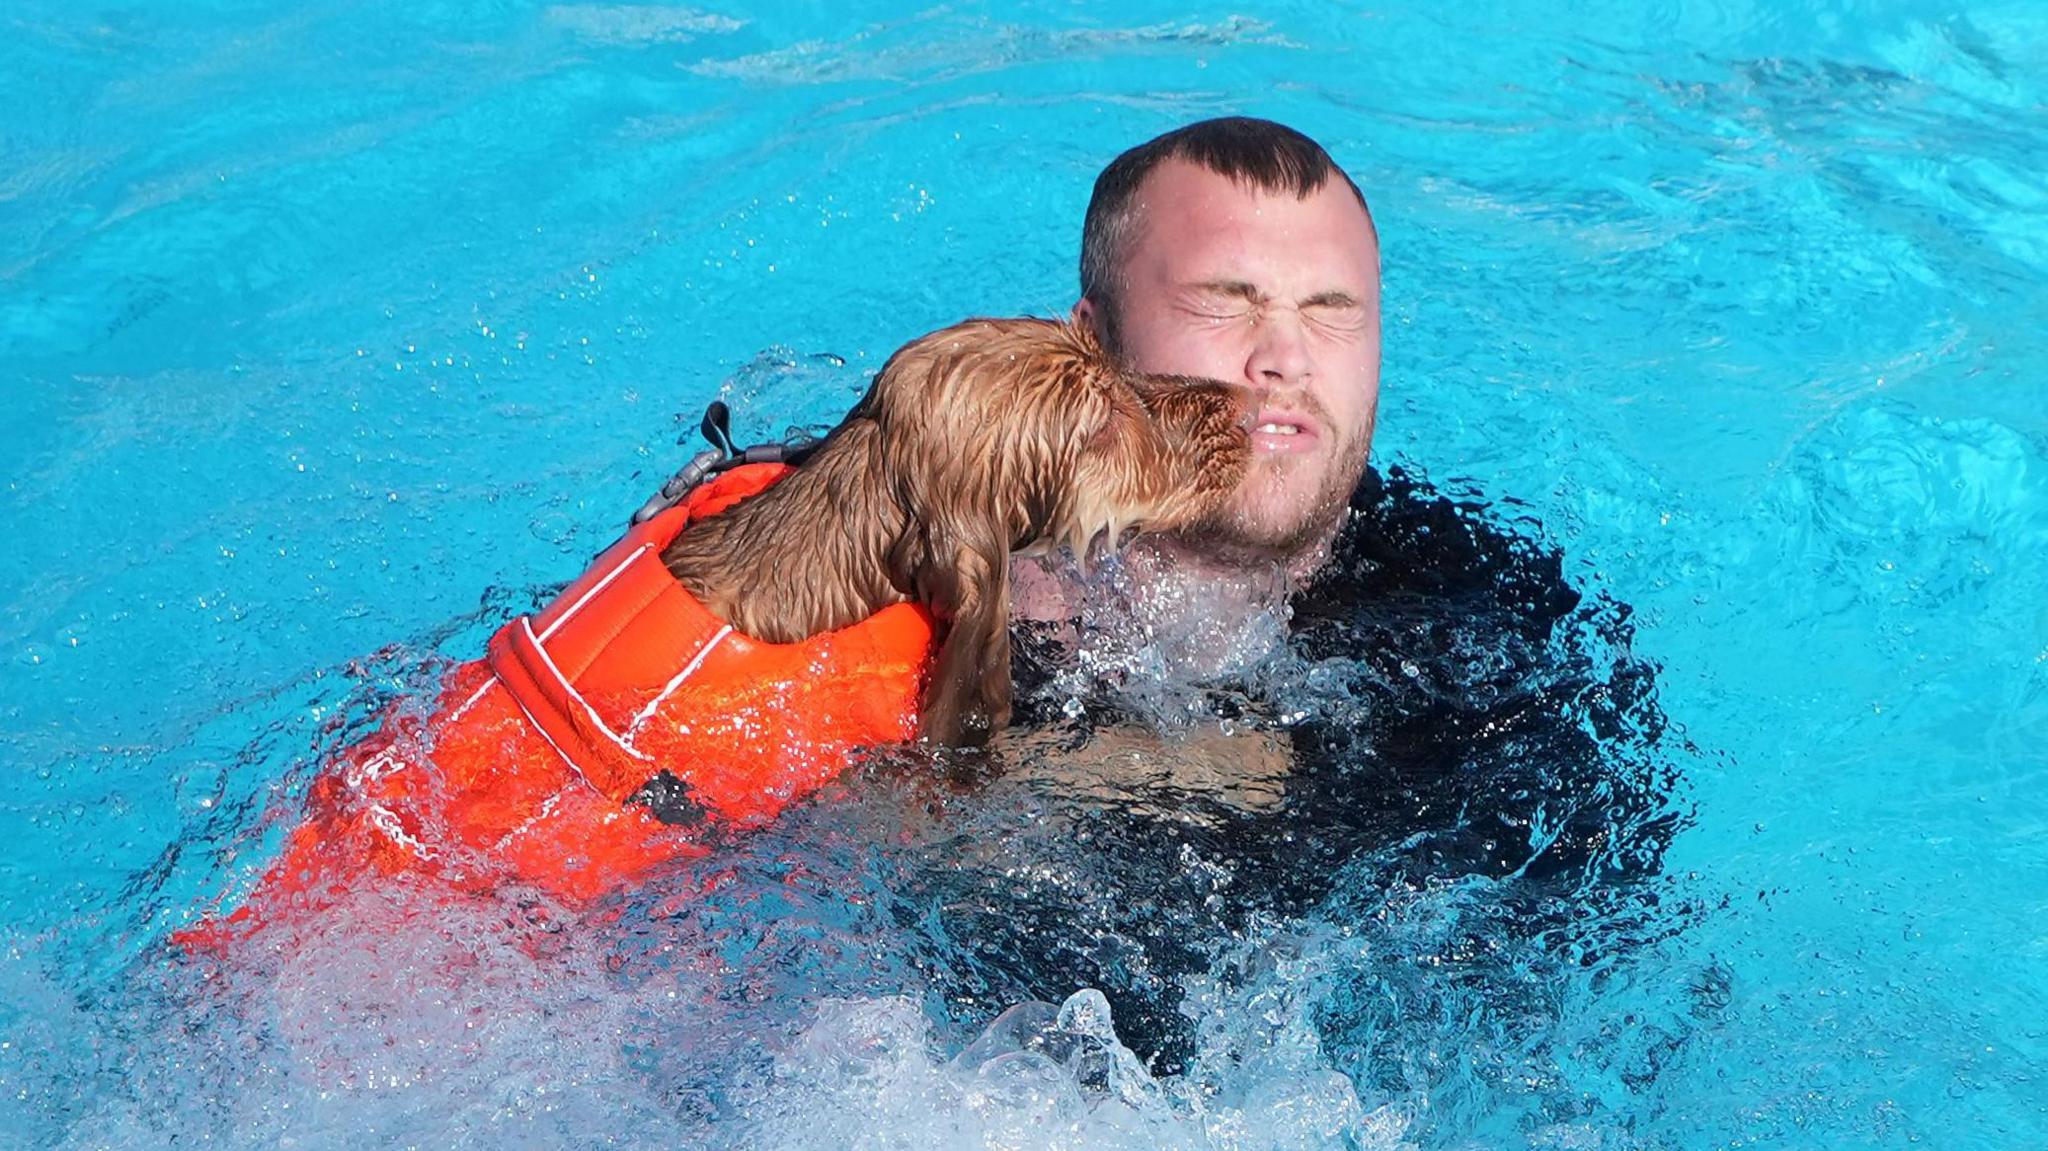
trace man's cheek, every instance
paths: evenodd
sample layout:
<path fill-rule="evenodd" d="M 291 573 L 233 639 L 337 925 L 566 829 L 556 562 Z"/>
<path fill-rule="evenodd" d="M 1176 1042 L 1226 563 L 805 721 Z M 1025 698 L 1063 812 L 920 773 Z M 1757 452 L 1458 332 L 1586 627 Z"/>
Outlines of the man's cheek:
<path fill-rule="evenodd" d="M 1248 353 L 1243 349 L 1243 334 L 1230 326 L 1190 320 L 1176 326 L 1170 337 L 1154 356 L 1161 365 L 1147 370 L 1232 381 L 1237 381 L 1245 375 L 1244 366 Z"/>

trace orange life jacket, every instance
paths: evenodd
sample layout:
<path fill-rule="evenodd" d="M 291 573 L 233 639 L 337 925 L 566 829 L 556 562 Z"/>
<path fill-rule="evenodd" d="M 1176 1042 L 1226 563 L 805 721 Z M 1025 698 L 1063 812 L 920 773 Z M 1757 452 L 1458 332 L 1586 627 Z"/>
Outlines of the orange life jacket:
<path fill-rule="evenodd" d="M 663 861 L 704 854 L 702 830 L 661 822 L 644 805 L 624 803 L 661 771 L 674 776 L 706 820 L 742 826 L 762 823 L 840 774 L 854 749 L 913 738 L 934 623 L 920 605 L 894 605 L 853 626 L 790 644 L 765 643 L 740 633 L 711 614 L 670 575 L 659 554 L 686 526 L 764 490 L 792 470 L 779 463 L 735 467 L 629 531 L 544 610 L 506 623 L 490 640 L 486 657 L 454 668 L 434 709 L 423 717 L 394 711 L 378 732 L 325 768 L 310 789 L 307 817 L 287 838 L 281 858 L 226 925 L 208 924 L 173 937 L 189 946 L 319 905 L 378 874 L 427 874 L 479 891 L 516 881 L 573 904 L 619 889 Z"/>

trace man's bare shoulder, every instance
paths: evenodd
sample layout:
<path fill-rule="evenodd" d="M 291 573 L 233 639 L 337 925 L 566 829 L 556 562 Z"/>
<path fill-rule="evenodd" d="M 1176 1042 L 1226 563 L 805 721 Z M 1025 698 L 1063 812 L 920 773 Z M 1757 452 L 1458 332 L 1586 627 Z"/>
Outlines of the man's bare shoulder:
<path fill-rule="evenodd" d="M 1012 557 L 1010 569 L 1011 617 L 1014 621 L 1054 623 L 1070 620 L 1078 613 L 1079 605 L 1067 580 L 1055 570 L 1050 558 L 1040 555 Z"/>

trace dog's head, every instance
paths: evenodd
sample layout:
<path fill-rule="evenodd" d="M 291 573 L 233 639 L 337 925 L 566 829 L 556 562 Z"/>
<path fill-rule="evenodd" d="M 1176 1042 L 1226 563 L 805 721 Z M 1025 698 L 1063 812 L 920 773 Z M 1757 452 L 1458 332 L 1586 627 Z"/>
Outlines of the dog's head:
<path fill-rule="evenodd" d="M 1247 391 L 1215 381 L 1131 373 L 1116 369 L 1086 329 L 1065 322 L 1023 319 L 969 321 L 917 339 L 893 355 L 848 419 L 873 422 L 883 471 L 908 525 L 889 550 L 890 579 L 900 591 L 928 605 L 947 629 L 926 690 L 923 730 L 928 739 L 954 744 L 982 742 L 1006 723 L 1009 711 L 1008 570 L 1010 554 L 1065 544 L 1083 559 L 1096 547 L 1115 547 L 1133 531 L 1185 527 L 1218 508 L 1241 481 L 1250 456 Z"/>

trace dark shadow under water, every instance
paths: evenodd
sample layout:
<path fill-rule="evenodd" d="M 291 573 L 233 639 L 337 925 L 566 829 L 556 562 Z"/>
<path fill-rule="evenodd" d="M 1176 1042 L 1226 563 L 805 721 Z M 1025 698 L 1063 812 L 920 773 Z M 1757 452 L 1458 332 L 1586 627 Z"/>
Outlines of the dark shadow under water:
<path fill-rule="evenodd" d="M 1118 1035 L 1158 1073 L 1179 1072 L 1201 1045 L 1204 1007 L 1187 1002 L 1190 977 L 1212 978 L 1232 947 L 1261 925 L 1310 918 L 1347 926 L 1385 920 L 1404 895 L 1480 880 L 1493 881 L 1482 911 L 1433 945 L 1456 959 L 1461 979 L 1487 982 L 1487 955 L 1526 967 L 1532 953 L 1583 966 L 1637 936 L 1672 930 L 1652 881 L 1684 810 L 1651 665 L 1631 655 L 1629 608 L 1573 589 L 1557 552 L 1397 471 L 1366 477 L 1324 575 L 1295 599 L 1285 658 L 1340 704 L 1274 719 L 1299 707 L 1268 677 L 1218 691 L 1211 711 L 1239 729 L 1262 730 L 1287 751 L 1285 773 L 1253 801 L 1156 777 L 1119 795 L 1074 785 L 1071 776 L 1027 792 L 1039 825 L 954 843 L 905 876 L 934 944 L 926 965 L 965 1034 L 1020 999 L 1059 1001 L 1080 986 L 1102 989 L 1114 1010 Z M 1059 731 L 1082 749 L 1103 730 L 1131 720 L 1111 697 L 1082 699 L 1049 687 L 1064 656 L 1047 644 L 1023 643 L 1016 663 L 1025 724 Z M 1338 1065 L 1376 1080 L 1359 1015 L 1325 1007 L 1322 1030 Z M 1526 984 L 1502 970 L 1501 988 Z"/>

